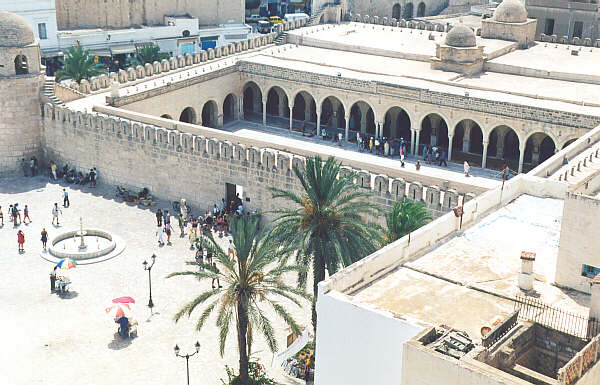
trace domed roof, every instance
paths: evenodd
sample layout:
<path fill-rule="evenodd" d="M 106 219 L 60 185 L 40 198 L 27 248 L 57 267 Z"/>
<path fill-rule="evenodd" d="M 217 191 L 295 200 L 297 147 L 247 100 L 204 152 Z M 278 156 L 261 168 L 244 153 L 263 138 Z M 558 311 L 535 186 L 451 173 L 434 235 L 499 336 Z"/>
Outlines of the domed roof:
<path fill-rule="evenodd" d="M 472 29 L 463 24 L 457 24 L 450 30 L 446 36 L 445 43 L 446 45 L 456 47 L 476 47 L 476 38 L 474 33 Z"/>
<path fill-rule="evenodd" d="M 520 1 L 516 0 L 503 0 L 501 4 L 498 6 L 494 12 L 493 18 L 495 21 L 509 23 L 522 23 L 527 21 L 527 11 Z"/>
<path fill-rule="evenodd" d="M 23 47 L 35 43 L 35 37 L 33 31 L 24 18 L 15 14 L 7 12 L 0 12 L 0 47 Z"/>

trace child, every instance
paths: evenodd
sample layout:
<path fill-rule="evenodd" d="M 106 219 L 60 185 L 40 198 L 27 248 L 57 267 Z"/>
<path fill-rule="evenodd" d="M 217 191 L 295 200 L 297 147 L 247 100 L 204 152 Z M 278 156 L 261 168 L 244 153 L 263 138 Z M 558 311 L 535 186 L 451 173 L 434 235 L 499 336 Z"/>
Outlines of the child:
<path fill-rule="evenodd" d="M 18 250 L 19 252 L 23 252 L 24 250 L 24 244 L 25 240 L 24 233 L 23 234 L 22 230 L 19 230 L 17 234 L 18 240 Z"/>

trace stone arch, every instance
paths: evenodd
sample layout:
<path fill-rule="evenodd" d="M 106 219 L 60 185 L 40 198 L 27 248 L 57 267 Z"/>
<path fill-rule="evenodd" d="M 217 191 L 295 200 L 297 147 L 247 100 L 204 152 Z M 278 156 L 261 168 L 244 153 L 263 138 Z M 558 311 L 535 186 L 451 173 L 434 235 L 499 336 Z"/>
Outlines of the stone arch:
<path fill-rule="evenodd" d="M 479 123 L 472 119 L 467 118 L 459 121 L 454 128 L 454 133 L 452 141 L 452 156 L 460 152 L 464 154 L 469 153 L 478 154 L 482 154 L 483 150 L 483 131 Z"/>
<path fill-rule="evenodd" d="M 186 107 L 181 113 L 179 119 L 179 121 L 187 123 L 196 124 L 197 115 L 195 110 L 191 107 Z"/>
<path fill-rule="evenodd" d="M 168 114 L 163 114 L 159 117 L 163 118 L 173 120 L 172 116 L 171 116 Z"/>
<path fill-rule="evenodd" d="M 404 7 L 402 18 L 407 20 L 412 18 L 413 17 L 414 7 L 412 2 L 408 2 Z"/>
<path fill-rule="evenodd" d="M 384 116 L 384 123 L 382 136 L 390 138 L 404 138 L 408 142 L 410 142 L 411 134 L 410 130 L 411 128 L 411 120 L 406 109 L 398 106 L 391 106 L 386 112 Z"/>
<path fill-rule="evenodd" d="M 526 141 L 524 155 L 524 162 L 535 166 L 541 163 L 555 154 L 556 147 L 554 139 L 546 133 L 540 132 L 535 132 L 528 137 Z"/>
<path fill-rule="evenodd" d="M 504 162 L 508 164 L 510 168 L 517 169 L 519 156 L 519 145 L 520 141 L 518 136 L 512 128 L 506 125 L 502 124 L 494 127 L 487 136 L 488 140 L 488 147 L 486 163 L 489 168 L 500 168 Z"/>
<path fill-rule="evenodd" d="M 272 86 L 267 93 L 267 101 L 266 105 L 267 115 L 277 116 L 278 117 L 289 117 L 288 98 L 287 93 L 284 89 L 279 86 Z"/>
<path fill-rule="evenodd" d="M 324 97 L 321 101 L 321 126 L 330 127 L 334 129 L 339 128 L 345 128 L 345 107 L 343 103 L 340 99 L 335 96 L 331 96 Z"/>
<path fill-rule="evenodd" d="M 417 10 L 417 17 L 423 17 L 425 16 L 426 6 L 424 2 L 420 2 L 418 5 Z"/>
<path fill-rule="evenodd" d="M 392 18 L 399 20 L 401 17 L 401 7 L 399 3 L 397 3 L 393 5 L 392 10 Z"/>
<path fill-rule="evenodd" d="M 574 142 L 579 138 L 577 137 L 569 139 L 562 145 L 562 149 L 566 148 L 568 146 Z"/>
<path fill-rule="evenodd" d="M 238 102 L 237 98 L 234 94 L 230 93 L 225 98 L 223 102 L 223 123 L 227 123 L 234 120 L 238 119 Z"/>
<path fill-rule="evenodd" d="M 262 114 L 262 91 L 260 87 L 254 81 L 249 81 L 244 85 L 242 89 L 243 93 L 243 101 L 244 115 L 245 119 L 249 120 L 253 114 Z"/>
<path fill-rule="evenodd" d="M 29 68 L 27 58 L 25 55 L 21 54 L 22 55 L 17 55 L 14 60 L 15 70 L 15 74 L 18 75 L 28 74 L 29 72 Z"/>
<path fill-rule="evenodd" d="M 420 144 L 440 147 L 446 149 L 448 148 L 448 126 L 447 121 L 440 113 L 429 113 L 421 120 Z"/>
<path fill-rule="evenodd" d="M 294 97 L 292 114 L 294 120 L 316 123 L 317 116 L 316 115 L 316 103 L 314 97 L 306 91 L 302 90 L 296 93 Z"/>
<path fill-rule="evenodd" d="M 354 102 L 351 106 L 350 111 L 350 125 L 352 129 L 359 131 L 364 134 L 375 135 L 375 117 L 374 112 L 371 106 L 366 102 L 362 100 Z"/>
<path fill-rule="evenodd" d="M 206 127 L 217 128 L 218 124 L 218 107 L 217 103 L 213 100 L 209 100 L 203 105 L 202 112 L 202 125 Z"/>

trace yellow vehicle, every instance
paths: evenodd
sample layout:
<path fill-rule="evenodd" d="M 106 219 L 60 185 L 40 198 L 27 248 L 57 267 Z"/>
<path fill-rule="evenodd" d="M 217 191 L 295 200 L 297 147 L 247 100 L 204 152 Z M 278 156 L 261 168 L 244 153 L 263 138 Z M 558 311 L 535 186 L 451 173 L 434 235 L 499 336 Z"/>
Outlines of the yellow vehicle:
<path fill-rule="evenodd" d="M 275 24 L 283 24 L 284 21 L 278 16 L 271 16 L 269 19 L 270 23 Z"/>

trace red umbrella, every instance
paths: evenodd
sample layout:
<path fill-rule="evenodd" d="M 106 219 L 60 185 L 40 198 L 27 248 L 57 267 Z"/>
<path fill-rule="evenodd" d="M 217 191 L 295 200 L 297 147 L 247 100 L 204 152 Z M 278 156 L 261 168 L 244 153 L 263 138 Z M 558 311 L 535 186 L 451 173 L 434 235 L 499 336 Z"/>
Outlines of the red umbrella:
<path fill-rule="evenodd" d="M 117 319 L 121 317 L 125 316 L 129 317 L 131 314 L 131 308 L 129 304 L 124 304 L 118 303 L 113 305 L 106 308 L 105 310 L 107 314 L 109 314 L 112 318 Z"/>
<path fill-rule="evenodd" d="M 135 300 L 131 297 L 127 296 L 123 296 L 123 297 L 116 298 L 111 301 L 114 303 L 135 303 Z"/>

